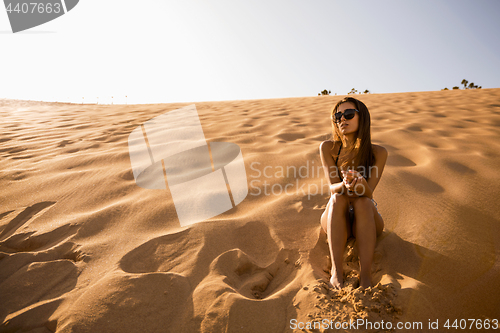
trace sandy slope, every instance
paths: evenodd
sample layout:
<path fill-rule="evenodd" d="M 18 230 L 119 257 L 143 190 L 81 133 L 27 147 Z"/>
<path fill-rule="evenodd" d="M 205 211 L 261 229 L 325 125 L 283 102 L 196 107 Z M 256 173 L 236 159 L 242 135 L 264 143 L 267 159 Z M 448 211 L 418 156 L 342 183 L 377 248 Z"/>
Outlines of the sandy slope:
<path fill-rule="evenodd" d="M 189 104 L 106 106 L 0 100 L 0 315 L 2 332 L 290 332 L 290 320 L 307 323 L 327 319 L 339 322 L 363 317 L 373 322 L 421 321 L 426 329 L 429 321 L 463 318 L 500 319 L 500 217 L 498 199 L 500 195 L 500 89 L 369 95 L 357 95 L 370 109 L 372 116 L 372 141 L 389 149 L 388 165 L 374 195 L 387 227 L 377 243 L 373 277 L 378 286 L 365 292 L 357 289 L 357 251 L 352 241 L 346 251 L 347 288 L 337 293 L 327 289 L 323 283 L 328 277 L 328 248 L 318 222 L 329 196 L 325 178 L 320 167 L 319 144 L 330 136 L 329 111 L 340 96 L 195 103 L 208 142 L 234 142 L 242 149 L 250 192 L 241 204 L 219 216 L 188 227 L 180 227 L 169 190 L 148 190 L 136 186 L 131 169 L 127 139 L 132 130 L 151 118 Z M 285 174 L 294 167 L 303 171 L 302 175 Z"/>

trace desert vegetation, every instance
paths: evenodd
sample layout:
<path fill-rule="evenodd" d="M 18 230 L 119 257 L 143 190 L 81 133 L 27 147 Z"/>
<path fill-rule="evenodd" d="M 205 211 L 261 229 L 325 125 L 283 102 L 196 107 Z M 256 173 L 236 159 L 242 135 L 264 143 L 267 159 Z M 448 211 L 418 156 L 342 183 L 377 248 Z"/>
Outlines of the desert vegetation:
<path fill-rule="evenodd" d="M 354 88 L 352 88 L 350 92 L 347 93 L 350 94 L 357 94 L 355 93 L 361 94 L 361 92 L 359 92 Z M 371 92 L 367 89 L 364 89 L 366 90 L 362 93 L 366 94 Z"/>
<path fill-rule="evenodd" d="M 463 79 L 461 83 L 463 85 L 463 89 L 480 89 L 483 87 L 476 85 L 472 82 L 469 83 L 468 80 L 464 79 Z M 451 89 L 456 90 L 461 88 L 459 86 L 455 86 Z M 445 87 L 445 88 L 441 90 L 449 90 L 449 89 Z"/>
<path fill-rule="evenodd" d="M 326 95 L 330 95 L 331 93 L 331 91 L 326 89 L 317 94 L 319 95 L 317 96 Z M 347 93 L 350 94 L 357 94 L 355 93 L 361 94 L 361 92 L 359 92 L 354 88 L 352 88 L 350 92 Z M 367 94 L 371 92 L 367 89 L 364 89 L 366 90 L 362 93 Z"/>

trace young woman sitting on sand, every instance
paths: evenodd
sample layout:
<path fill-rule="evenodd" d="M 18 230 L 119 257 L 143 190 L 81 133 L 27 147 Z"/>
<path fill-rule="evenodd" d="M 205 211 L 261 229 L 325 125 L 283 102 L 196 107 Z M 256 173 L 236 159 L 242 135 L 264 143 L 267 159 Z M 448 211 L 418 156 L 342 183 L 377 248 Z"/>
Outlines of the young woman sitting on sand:
<path fill-rule="evenodd" d="M 337 103 L 332 110 L 332 123 L 333 141 L 323 141 L 320 146 L 320 153 L 323 166 L 330 185 L 331 197 L 321 217 L 321 225 L 327 236 L 332 265 L 330 282 L 333 287 L 339 289 L 343 287 L 343 255 L 347 240 L 351 236 L 355 236 L 358 249 L 360 264 L 360 285 L 365 288 L 372 285 L 371 276 L 371 268 L 377 237 L 382 233 L 384 226 L 383 220 L 376 207 L 376 202 L 371 198 L 381 176 L 387 159 L 387 149 L 371 143 L 370 124 L 370 114 L 364 103 L 352 97 L 346 97 Z"/>

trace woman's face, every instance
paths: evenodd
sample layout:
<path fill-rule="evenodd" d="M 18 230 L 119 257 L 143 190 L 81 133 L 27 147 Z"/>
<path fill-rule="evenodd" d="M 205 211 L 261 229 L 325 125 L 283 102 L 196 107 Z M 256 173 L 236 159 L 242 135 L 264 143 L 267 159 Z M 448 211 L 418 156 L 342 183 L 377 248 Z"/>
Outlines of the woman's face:
<path fill-rule="evenodd" d="M 356 133 L 358 129 L 359 121 L 359 112 L 356 112 L 353 119 L 346 120 L 344 116 L 342 116 L 340 123 L 336 123 L 340 131 L 343 135 L 346 135 L 352 133 Z M 356 109 L 355 105 L 350 102 L 346 102 L 341 104 L 338 108 L 337 112 L 343 112 L 348 109 Z"/>

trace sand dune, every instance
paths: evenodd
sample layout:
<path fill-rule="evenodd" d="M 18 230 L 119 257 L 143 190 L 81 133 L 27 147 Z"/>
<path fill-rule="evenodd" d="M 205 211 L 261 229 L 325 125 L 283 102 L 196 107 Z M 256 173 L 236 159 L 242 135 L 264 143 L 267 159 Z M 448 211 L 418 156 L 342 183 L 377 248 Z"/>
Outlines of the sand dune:
<path fill-rule="evenodd" d="M 387 165 L 374 197 L 387 226 L 377 243 L 373 273 L 374 287 L 365 291 L 357 288 L 359 268 L 355 243 L 350 241 L 345 253 L 346 288 L 340 291 L 328 290 L 328 249 L 324 235 L 320 233 L 319 220 L 330 195 L 321 166 L 319 144 L 330 137 L 329 111 L 340 96 L 195 103 L 207 142 L 235 142 L 242 150 L 250 192 L 242 203 L 224 213 L 197 224 L 180 227 L 170 190 L 147 190 L 136 185 L 132 172 L 127 140 L 132 130 L 154 117 L 193 103 L 142 105 L 86 105 L 0 100 L 0 315 L 2 332 L 273 332 L 300 331 L 290 323 L 322 321 L 344 322 L 350 319 L 365 319 L 375 322 L 422 322 L 425 332 L 429 321 L 439 320 L 440 329 L 447 319 L 500 319 L 500 217 L 498 199 L 500 195 L 500 89 L 355 95 L 369 107 L 372 117 L 372 140 L 389 150 Z M 302 175 L 285 171 L 301 169 Z"/>

